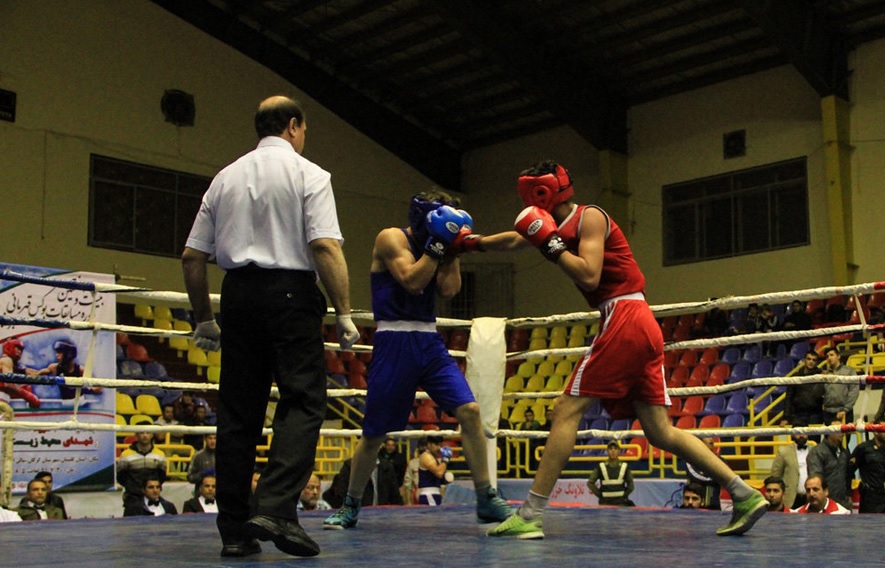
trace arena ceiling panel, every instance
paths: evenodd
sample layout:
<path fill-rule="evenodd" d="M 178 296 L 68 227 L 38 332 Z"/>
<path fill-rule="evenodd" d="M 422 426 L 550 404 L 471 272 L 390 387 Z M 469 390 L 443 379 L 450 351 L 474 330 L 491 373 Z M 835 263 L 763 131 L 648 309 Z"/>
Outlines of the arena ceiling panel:
<path fill-rule="evenodd" d="M 849 52 L 862 43 L 885 37 L 885 0 L 248 0 L 151 0 L 158 5 L 274 71 L 441 186 L 460 190 L 461 156 L 468 151 L 567 124 L 597 148 L 627 153 L 627 110 L 632 106 L 787 64 L 793 65 L 820 96 L 837 95 L 848 98 Z"/>

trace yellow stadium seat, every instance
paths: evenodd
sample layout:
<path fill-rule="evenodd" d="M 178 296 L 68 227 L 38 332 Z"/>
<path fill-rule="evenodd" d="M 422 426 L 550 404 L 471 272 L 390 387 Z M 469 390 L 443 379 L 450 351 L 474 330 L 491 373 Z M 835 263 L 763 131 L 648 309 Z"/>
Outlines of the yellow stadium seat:
<path fill-rule="evenodd" d="M 153 328 L 161 330 L 170 331 L 174 328 L 171 320 L 163 318 L 155 318 L 152 323 Z M 163 343 L 165 339 L 163 336 L 157 338 L 159 343 Z"/>
<path fill-rule="evenodd" d="M 135 404 L 137 411 L 140 413 L 152 416 L 156 418 L 162 415 L 162 409 L 159 401 L 156 396 L 148 394 L 141 394 L 136 397 Z"/>
<path fill-rule="evenodd" d="M 181 336 L 169 337 L 169 347 L 175 349 L 179 352 L 179 356 L 183 353 L 189 351 L 191 346 L 191 341 L 189 338 Z"/>
<path fill-rule="evenodd" d="M 165 306 L 157 306 L 153 308 L 154 316 L 156 318 L 171 320 L 170 321 L 174 319 L 171 312 L 170 308 Z"/>
<path fill-rule="evenodd" d="M 153 308 L 148 304 L 140 303 L 136 303 L 134 306 L 134 315 L 139 318 L 140 318 L 145 322 L 148 320 L 154 320 Z"/>
<path fill-rule="evenodd" d="M 568 338 L 567 347 L 582 347 L 586 345 L 586 338 L 583 336 L 579 336 L 573 335 Z"/>
<path fill-rule="evenodd" d="M 217 351 L 207 351 L 206 353 L 209 366 L 221 366 L 221 351 L 219 350 Z"/>
<path fill-rule="evenodd" d="M 537 327 L 532 329 L 531 338 L 532 339 L 540 338 L 545 339 L 547 338 L 547 328 Z"/>
<path fill-rule="evenodd" d="M 115 414 L 115 424 L 119 426 L 128 426 L 128 423 L 125 417 L 119 414 Z M 115 433 L 115 436 L 122 439 L 135 434 L 133 432 L 120 430 Z"/>
<path fill-rule="evenodd" d="M 219 366 L 210 365 L 207 369 L 207 380 L 209 383 L 218 384 L 220 381 L 220 371 L 221 367 Z"/>
<path fill-rule="evenodd" d="M 592 335 L 594 336 L 598 333 L 599 327 L 599 323 L 598 321 L 593 323 L 589 331 L 588 335 Z"/>
<path fill-rule="evenodd" d="M 177 331 L 182 331 L 191 332 L 193 329 L 191 325 L 188 321 L 180 320 L 173 320 L 173 329 Z"/>
<path fill-rule="evenodd" d="M 540 399 L 531 407 L 535 415 L 535 419 L 541 423 L 545 423 L 546 410 L 549 404 L 548 401 L 552 402 L 552 399 Z"/>
<path fill-rule="evenodd" d="M 549 337 L 552 339 L 556 338 L 560 338 L 565 339 L 568 335 L 568 331 L 566 327 L 562 326 L 557 326 L 552 328 Z"/>
<path fill-rule="evenodd" d="M 534 338 L 530 341 L 528 350 L 531 351 L 545 349 L 548 347 L 548 343 L 547 339 L 543 338 Z"/>
<path fill-rule="evenodd" d="M 526 392 L 539 392 L 543 390 L 546 378 L 540 374 L 536 374 L 531 377 L 526 384 L 525 389 Z"/>
<path fill-rule="evenodd" d="M 193 346 L 187 351 L 187 359 L 189 364 L 197 366 L 198 375 L 202 375 L 203 369 L 204 368 L 209 366 L 208 359 L 205 351 L 197 347 Z"/>
<path fill-rule="evenodd" d="M 872 360 L 872 372 L 879 372 L 885 370 L 885 353 L 874 353 Z"/>
<path fill-rule="evenodd" d="M 553 373 L 550 375 L 559 375 L 570 376 L 573 369 L 573 365 L 572 361 L 565 360 L 559 362 L 556 366 Z"/>
<path fill-rule="evenodd" d="M 523 377 L 517 375 L 513 375 L 508 377 L 505 383 L 503 392 L 522 392 L 524 389 L 524 382 Z"/>
<path fill-rule="evenodd" d="M 154 420 L 151 416 L 144 414 L 135 414 L 130 417 L 129 424 L 132 425 L 138 425 L 141 423 L 148 422 L 149 424 L 153 424 Z"/>
<path fill-rule="evenodd" d="M 137 413 L 137 411 L 131 397 L 128 395 L 118 391 L 116 394 L 116 413 L 123 415 L 132 415 Z"/>
<path fill-rule="evenodd" d="M 561 392 L 563 389 L 565 381 L 565 376 L 556 374 L 548 378 L 543 390 L 546 392 Z"/>
<path fill-rule="evenodd" d="M 582 338 L 582 339 L 586 337 L 587 333 L 587 326 L 583 324 L 575 324 L 570 330 L 569 334 L 569 338 L 576 337 Z"/>
<path fill-rule="evenodd" d="M 545 360 L 540 362 L 535 373 L 536 374 L 546 378 L 554 373 L 555 366 L 553 362 L 548 360 Z"/>
<path fill-rule="evenodd" d="M 552 349 L 565 348 L 567 345 L 567 337 L 553 337 L 549 340 L 548 347 Z"/>
<path fill-rule="evenodd" d="M 526 379 L 530 377 L 535 374 L 535 364 L 531 362 L 527 361 L 520 364 L 517 370 L 517 375 Z"/>

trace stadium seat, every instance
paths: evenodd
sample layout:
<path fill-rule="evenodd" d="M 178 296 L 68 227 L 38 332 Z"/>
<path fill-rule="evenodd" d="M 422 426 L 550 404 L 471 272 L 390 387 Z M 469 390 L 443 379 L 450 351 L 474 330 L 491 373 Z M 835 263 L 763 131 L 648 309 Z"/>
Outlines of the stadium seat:
<path fill-rule="evenodd" d="M 685 401 L 682 408 L 682 415 L 689 415 L 694 416 L 703 411 L 704 407 L 704 397 L 697 395 L 693 396 L 689 396 Z"/>
<path fill-rule="evenodd" d="M 705 364 L 699 364 L 693 368 L 688 382 L 696 381 L 698 384 L 687 384 L 687 386 L 703 386 L 709 378 L 710 374 L 710 368 Z"/>
<path fill-rule="evenodd" d="M 734 365 L 740 360 L 741 354 L 739 347 L 729 347 L 722 353 L 721 361 L 730 365 Z"/>
<path fill-rule="evenodd" d="M 724 414 L 728 398 L 726 394 L 716 394 L 707 399 L 702 410 L 698 414 L 703 416 Z"/>
<path fill-rule="evenodd" d="M 510 393 L 515 392 L 521 392 L 525 390 L 524 380 L 523 377 L 517 375 L 509 376 L 505 382 L 503 393 L 504 392 Z"/>
<path fill-rule="evenodd" d="M 170 320 L 174 319 L 171 311 L 169 307 L 163 306 L 154 306 L 153 309 L 154 317 L 160 319 Z"/>
<path fill-rule="evenodd" d="M 751 378 L 764 378 L 772 376 L 772 364 L 770 360 L 765 360 L 763 359 L 754 364 L 750 377 Z"/>
<path fill-rule="evenodd" d="M 220 378 L 221 366 L 215 366 L 211 365 L 207 367 L 206 372 L 207 382 L 214 384 L 220 384 Z"/>
<path fill-rule="evenodd" d="M 569 331 L 569 338 L 574 337 L 578 337 L 583 340 L 587 335 L 588 330 L 586 325 L 582 324 L 573 325 Z"/>
<path fill-rule="evenodd" d="M 680 429 L 686 430 L 691 429 L 696 429 L 697 425 L 697 421 L 694 415 L 684 415 L 679 417 L 676 421 L 675 426 Z"/>
<path fill-rule="evenodd" d="M 737 414 L 730 414 L 725 417 L 722 422 L 722 428 L 735 428 L 742 427 L 746 425 L 746 417 L 742 414 L 735 413 Z"/>
<path fill-rule="evenodd" d="M 149 415 L 156 418 L 162 415 L 162 409 L 158 399 L 154 395 L 146 394 L 141 394 L 136 397 L 135 404 L 136 409 L 139 413 Z"/>
<path fill-rule="evenodd" d="M 711 347 L 704 350 L 698 362 L 702 364 L 710 366 L 714 365 L 719 362 L 719 352 L 717 347 Z"/>
<path fill-rule="evenodd" d="M 548 378 L 544 386 L 544 392 L 560 392 L 563 390 L 565 382 L 565 376 L 557 374 L 554 374 Z"/>
<path fill-rule="evenodd" d="M 435 424 L 439 422 L 436 408 L 434 406 L 426 405 L 421 405 L 416 410 L 416 420 L 421 423 L 428 424 Z"/>
<path fill-rule="evenodd" d="M 165 378 L 168 376 L 165 366 L 158 362 L 155 361 L 144 364 L 144 376 L 147 378 L 160 380 Z"/>
<path fill-rule="evenodd" d="M 729 365 L 725 363 L 719 363 L 714 366 L 707 380 L 707 386 L 715 386 L 722 385 L 728 378 L 731 374 L 731 369 Z"/>
<path fill-rule="evenodd" d="M 137 413 L 137 410 L 130 396 L 118 391 L 116 394 L 116 413 L 122 415 L 132 415 Z"/>
<path fill-rule="evenodd" d="M 535 364 L 529 361 L 525 361 L 518 366 L 517 375 L 526 379 L 530 378 L 535 372 L 536 367 Z"/>
<path fill-rule="evenodd" d="M 682 415 L 682 407 L 683 401 L 679 398 L 671 398 L 671 405 L 667 408 L 669 417 L 677 417 Z"/>
<path fill-rule="evenodd" d="M 751 369 L 751 363 L 744 361 L 740 361 L 732 367 L 730 376 L 727 382 L 728 384 L 745 380 L 750 377 Z"/>
<path fill-rule="evenodd" d="M 530 340 L 528 351 L 534 351 L 546 349 L 548 348 L 548 343 L 546 338 L 534 338 Z"/>
<path fill-rule="evenodd" d="M 632 422 L 630 419 L 618 419 L 612 421 L 610 428 L 613 431 L 622 431 L 629 430 Z"/>
<path fill-rule="evenodd" d="M 552 361 L 548 360 L 544 360 L 539 363 L 535 373 L 536 374 L 546 378 L 555 374 L 555 365 Z"/>
<path fill-rule="evenodd" d="M 564 360 L 557 363 L 553 373 L 553 375 L 562 375 L 568 378 L 571 374 L 573 369 L 573 362 L 566 360 Z"/>
<path fill-rule="evenodd" d="M 118 363 L 118 378 L 132 379 L 143 378 L 144 374 L 142 365 L 138 362 L 130 359 L 124 359 Z"/>
<path fill-rule="evenodd" d="M 687 367 L 682 366 L 678 366 L 674 368 L 669 381 L 668 382 L 668 386 L 673 387 L 679 387 L 684 386 L 688 379 L 689 375 L 689 371 Z"/>
<path fill-rule="evenodd" d="M 206 351 L 207 360 L 210 366 L 221 366 L 221 350 L 215 351 Z"/>
<path fill-rule="evenodd" d="M 725 414 L 741 414 L 745 415 L 749 413 L 749 404 L 747 395 L 743 393 L 733 393 L 729 398 L 725 410 Z"/>
<path fill-rule="evenodd" d="M 698 351 L 693 349 L 685 349 L 682 353 L 679 359 L 678 365 L 682 366 L 693 367 L 698 364 Z"/>
<path fill-rule="evenodd" d="M 781 377 L 787 376 L 793 369 L 797 366 L 795 361 L 789 357 L 785 357 L 778 360 L 775 365 L 772 372 L 774 376 Z"/>
<path fill-rule="evenodd" d="M 721 419 L 719 415 L 715 414 L 708 415 L 703 416 L 698 424 L 698 428 L 702 429 L 713 428 L 721 428 Z"/>
<path fill-rule="evenodd" d="M 508 351 L 522 351 L 527 348 L 529 341 L 529 332 L 524 328 L 516 328 L 511 330 L 508 342 Z"/>
<path fill-rule="evenodd" d="M 154 316 L 153 309 L 149 304 L 139 303 L 134 304 L 134 315 L 142 320 L 142 324 L 146 324 L 148 320 L 153 320 Z"/>
<path fill-rule="evenodd" d="M 549 336 L 551 339 L 555 338 L 559 338 L 566 339 L 568 336 L 568 329 L 564 326 L 556 326 L 551 329 Z"/>
<path fill-rule="evenodd" d="M 541 338 L 546 340 L 547 336 L 547 329 L 543 327 L 536 327 L 532 329 L 530 336 L 531 339 L 536 339 Z"/>
<path fill-rule="evenodd" d="M 742 355 L 741 360 L 751 363 L 756 363 L 762 359 L 762 348 L 758 345 L 750 345 L 744 350 Z"/>
<path fill-rule="evenodd" d="M 664 366 L 669 369 L 674 368 L 679 363 L 680 355 L 680 351 L 665 351 L 664 356 Z"/>
<path fill-rule="evenodd" d="M 539 374 L 534 374 L 527 382 L 525 388 L 525 392 L 540 392 L 544 390 L 544 386 L 546 381 L 546 377 Z"/>

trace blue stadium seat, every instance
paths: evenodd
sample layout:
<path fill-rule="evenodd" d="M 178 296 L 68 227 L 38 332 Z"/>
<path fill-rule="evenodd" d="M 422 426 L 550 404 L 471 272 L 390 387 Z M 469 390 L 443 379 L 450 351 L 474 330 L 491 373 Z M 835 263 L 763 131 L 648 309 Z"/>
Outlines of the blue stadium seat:
<path fill-rule="evenodd" d="M 767 360 L 761 360 L 754 364 L 753 369 L 750 376 L 752 378 L 763 378 L 772 376 L 772 365 L 771 361 Z"/>
<path fill-rule="evenodd" d="M 776 362 L 773 371 L 773 375 L 779 377 L 783 377 L 785 376 L 796 367 L 796 362 L 790 357 L 783 357 Z"/>
<path fill-rule="evenodd" d="M 789 354 L 791 358 L 795 360 L 799 360 L 803 359 L 806 353 L 811 350 L 811 346 L 808 341 L 801 341 L 793 344 L 790 350 Z"/>
<path fill-rule="evenodd" d="M 751 373 L 751 363 L 744 361 L 740 361 L 733 366 L 731 370 L 731 375 L 726 382 L 730 384 L 748 379 Z"/>
<path fill-rule="evenodd" d="M 592 429 L 604 430 L 608 430 L 610 425 L 608 418 L 597 418 L 590 423 L 589 428 Z"/>
<path fill-rule="evenodd" d="M 733 428 L 742 427 L 746 425 L 746 417 L 741 414 L 729 414 L 723 419 L 722 424 L 722 428 Z"/>
<path fill-rule="evenodd" d="M 729 398 L 725 410 L 725 414 L 740 414 L 747 415 L 749 412 L 748 404 L 749 406 L 748 396 L 743 393 L 734 393 Z"/>
<path fill-rule="evenodd" d="M 725 410 L 728 398 L 726 394 L 719 394 L 711 396 L 706 402 L 704 409 L 697 414 L 702 416 L 711 415 L 720 415 L 725 414 Z"/>
<path fill-rule="evenodd" d="M 726 363 L 730 365 L 734 365 L 739 361 L 741 356 L 740 349 L 737 347 L 728 347 L 723 353 L 721 358 L 721 362 Z"/>
<path fill-rule="evenodd" d="M 629 419 L 619 419 L 613 421 L 610 426 L 610 430 L 614 431 L 618 431 L 629 430 L 631 426 L 632 421 Z"/>
<path fill-rule="evenodd" d="M 742 361 L 746 361 L 752 363 L 756 363 L 762 359 L 762 351 L 760 345 L 749 345 L 744 351 L 741 358 Z"/>

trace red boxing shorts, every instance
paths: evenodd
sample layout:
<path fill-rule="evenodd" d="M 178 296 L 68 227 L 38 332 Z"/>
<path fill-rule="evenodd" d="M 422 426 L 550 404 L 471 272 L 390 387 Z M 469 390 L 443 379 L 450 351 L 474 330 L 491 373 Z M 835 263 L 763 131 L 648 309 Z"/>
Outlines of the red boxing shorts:
<path fill-rule="evenodd" d="M 602 313 L 599 331 L 583 357 L 575 368 L 564 390 L 565 394 L 601 399 L 603 406 L 613 419 L 631 418 L 635 415 L 632 405 L 632 401 L 640 401 L 649 405 L 670 406 L 671 402 L 667 393 L 663 369 L 664 355 L 662 332 L 645 299 L 633 299 L 632 295 L 609 300 L 599 307 Z"/>

